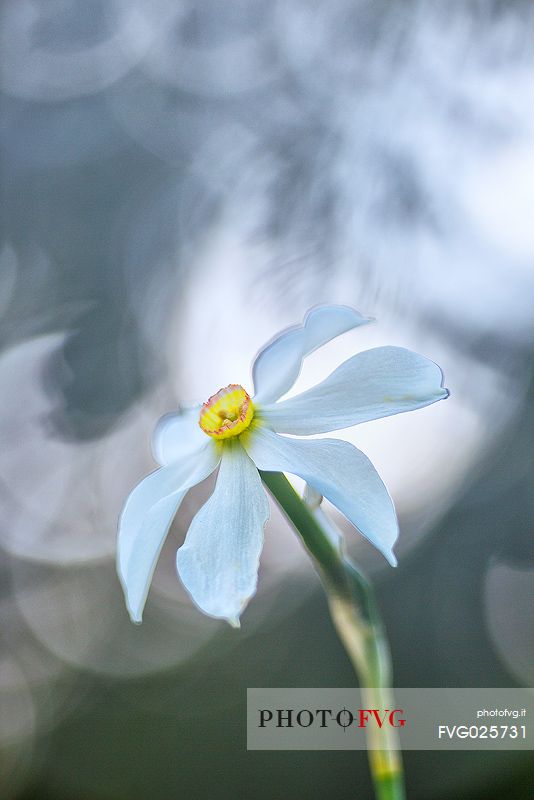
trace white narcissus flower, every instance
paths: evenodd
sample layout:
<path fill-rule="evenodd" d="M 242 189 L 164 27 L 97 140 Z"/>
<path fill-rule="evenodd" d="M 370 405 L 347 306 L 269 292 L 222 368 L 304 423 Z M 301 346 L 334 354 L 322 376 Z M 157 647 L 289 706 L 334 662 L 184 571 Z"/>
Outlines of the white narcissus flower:
<path fill-rule="evenodd" d="M 423 356 L 403 348 L 386 346 L 364 351 L 346 360 L 317 386 L 289 399 L 278 401 L 291 388 L 299 374 L 304 357 L 342 333 L 371 321 L 345 306 L 319 306 L 307 313 L 303 324 L 282 332 L 258 354 L 253 366 L 254 395 L 252 399 L 241 385 L 231 384 L 217 392 L 204 405 L 162 418 L 155 431 L 153 445 L 155 457 L 162 467 L 143 480 L 129 495 L 119 523 L 117 565 L 131 619 L 140 622 L 157 559 L 175 514 L 188 490 L 220 467 L 213 494 L 195 516 L 177 556 L 178 575 L 195 603 L 205 613 L 238 625 L 240 615 L 256 590 L 258 565 L 263 542 L 263 528 L 269 516 L 269 505 L 258 470 L 294 473 L 333 504 L 395 566 L 393 548 L 399 531 L 394 506 L 383 482 L 368 458 L 352 444 L 341 440 L 289 438 L 280 434 L 300 436 L 342 429 L 366 421 L 420 408 L 447 397 L 439 366 Z"/>

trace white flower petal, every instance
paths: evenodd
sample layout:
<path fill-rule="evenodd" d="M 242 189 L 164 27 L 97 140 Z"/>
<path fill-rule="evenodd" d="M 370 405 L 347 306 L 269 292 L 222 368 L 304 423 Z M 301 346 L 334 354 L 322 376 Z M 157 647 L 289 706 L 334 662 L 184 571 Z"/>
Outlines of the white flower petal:
<path fill-rule="evenodd" d="M 281 333 L 260 351 L 253 364 L 253 378 L 256 394 L 254 400 L 261 403 L 272 403 L 289 390 L 299 375 L 303 358 L 328 341 L 353 328 L 371 321 L 349 307 L 332 305 L 313 308 L 306 314 L 303 324 L 288 329 Z"/>
<path fill-rule="evenodd" d="M 322 382 L 305 392 L 287 400 L 261 407 L 258 412 L 268 425 L 278 432 L 305 435 L 345 428 L 362 422 L 424 407 L 448 396 L 448 391 L 442 387 L 443 376 L 439 367 L 424 356 L 403 348 L 389 346 L 376 348 L 359 353 L 343 363 Z"/>
<path fill-rule="evenodd" d="M 398 535 L 398 524 L 393 503 L 383 482 L 368 458 L 350 443 L 333 439 L 310 440 L 287 439 L 264 427 L 258 427 L 243 439 L 244 446 L 258 468 L 267 471 L 283 471 L 298 475 L 340 510 L 349 520 L 385 557 L 395 567 L 396 561 L 392 549 Z"/>
<path fill-rule="evenodd" d="M 215 490 L 210 498 L 193 519 L 184 544 L 177 552 L 177 567 L 181 580 L 196 604 L 203 612 L 214 617 L 226 619 L 235 626 L 239 626 L 239 616 L 256 589 L 258 564 L 263 542 L 263 527 L 269 516 L 269 504 L 256 468 L 237 441 L 224 447 L 220 469 Z"/>
<path fill-rule="evenodd" d="M 315 488 L 306 483 L 303 495 L 303 500 L 309 507 L 312 513 L 336 549 L 342 553 L 343 543 L 342 532 L 330 517 L 326 514 L 321 506 L 323 497 Z"/>
<path fill-rule="evenodd" d="M 197 406 L 179 412 L 165 415 L 157 423 L 152 440 L 152 449 L 155 460 L 163 466 L 186 457 L 200 448 L 206 441 L 206 435 L 201 429 L 198 422 L 201 406 Z"/>
<path fill-rule="evenodd" d="M 173 519 L 183 498 L 189 489 L 211 474 L 218 464 L 219 459 L 218 450 L 209 440 L 200 450 L 183 460 L 164 467 L 152 473 L 133 489 L 128 498 L 120 519 L 117 548 L 117 570 L 123 586 L 127 607 L 133 622 L 141 622 L 143 610 L 154 570 L 163 544 Z"/>

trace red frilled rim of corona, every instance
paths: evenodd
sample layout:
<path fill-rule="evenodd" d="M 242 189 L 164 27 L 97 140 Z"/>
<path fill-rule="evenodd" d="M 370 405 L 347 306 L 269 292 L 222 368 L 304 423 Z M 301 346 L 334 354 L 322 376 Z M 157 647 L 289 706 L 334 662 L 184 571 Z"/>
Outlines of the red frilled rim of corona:
<path fill-rule="evenodd" d="M 254 416 L 254 408 L 250 397 L 244 388 L 238 384 L 230 384 L 213 395 L 204 403 L 200 412 L 199 423 L 202 430 L 208 435 L 218 439 L 223 439 L 238 435 L 248 428 Z"/>

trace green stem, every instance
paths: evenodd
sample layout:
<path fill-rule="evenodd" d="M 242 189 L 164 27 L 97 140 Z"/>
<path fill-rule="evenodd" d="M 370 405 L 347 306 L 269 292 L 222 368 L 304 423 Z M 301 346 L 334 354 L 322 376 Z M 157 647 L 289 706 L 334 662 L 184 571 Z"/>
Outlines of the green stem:
<path fill-rule="evenodd" d="M 305 504 L 282 473 L 260 471 L 261 478 L 295 528 L 317 567 L 327 595 L 330 613 L 338 634 L 358 677 L 364 704 L 367 708 L 395 708 L 391 687 L 391 661 L 387 639 L 372 587 L 326 533 L 309 506 Z M 405 794 L 402 762 L 397 735 L 395 729 L 371 727 L 367 729 L 369 762 L 375 792 L 376 800 L 405 800 Z"/>

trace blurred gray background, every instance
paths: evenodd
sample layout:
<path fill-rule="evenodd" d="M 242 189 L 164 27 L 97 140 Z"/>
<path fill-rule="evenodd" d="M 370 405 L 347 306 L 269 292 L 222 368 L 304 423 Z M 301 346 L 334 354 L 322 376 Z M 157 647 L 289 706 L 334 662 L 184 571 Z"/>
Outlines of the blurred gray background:
<path fill-rule="evenodd" d="M 291 531 L 273 507 L 257 592 L 236 632 L 194 609 L 174 573 L 174 555 L 199 504 L 210 493 L 209 481 L 188 496 L 163 552 L 141 628 L 128 621 L 114 567 L 116 519 L 131 488 L 153 468 L 149 437 L 159 416 L 185 403 L 201 401 L 231 381 L 250 385 L 249 364 L 261 344 L 316 303 L 343 302 L 378 320 L 373 326 L 346 335 L 309 359 L 300 385 L 310 385 L 351 353 L 383 343 L 413 347 L 442 365 L 451 395 L 447 403 L 359 427 L 346 434 L 371 457 L 392 491 L 400 517 L 399 568 L 393 570 L 347 527 L 344 533 L 351 553 L 374 577 L 390 635 L 397 686 L 534 686 L 534 380 L 534 7 L 525 0 L 420 0 L 289 0 L 285 2 L 162 0 L 6 0 L 1 4 L 2 174 L 3 207 L 0 248 L 0 579 L 0 795 L 7 800 L 127 800 L 186 798 L 196 800 L 372 797 L 364 753 L 246 753 L 246 686 L 349 686 L 355 679 L 333 632 L 318 581 Z M 405 757 L 410 799 L 529 798 L 534 795 L 534 761 L 523 753 L 407 753 Z"/>

